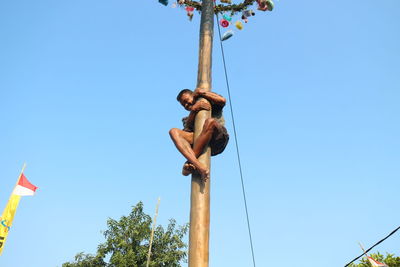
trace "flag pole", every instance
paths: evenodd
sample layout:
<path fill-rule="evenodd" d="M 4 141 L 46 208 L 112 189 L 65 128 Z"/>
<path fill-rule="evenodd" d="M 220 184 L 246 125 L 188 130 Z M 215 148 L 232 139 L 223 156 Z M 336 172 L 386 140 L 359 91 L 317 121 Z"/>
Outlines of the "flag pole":
<path fill-rule="evenodd" d="M 154 234 L 156 223 L 157 218 L 158 214 L 158 211 L 160 203 L 160 198 L 159 196 L 158 201 L 156 207 L 155 215 L 154 218 L 152 228 L 150 239 L 149 249 L 147 259 L 146 267 L 149 267 L 151 255 L 152 244 L 153 240 Z"/>
<path fill-rule="evenodd" d="M 360 242 L 358 242 L 359 245 L 362 250 L 366 256 L 368 256 L 364 248 Z"/>
<path fill-rule="evenodd" d="M 26 167 L 26 163 L 24 162 L 23 166 L 17 181 L 15 186 L 17 186 L 18 183 Z"/>
<path fill-rule="evenodd" d="M 14 191 L 14 190 L 18 184 L 23 173 L 26 167 L 26 163 L 24 162 L 23 166 L 16 182 L 12 192 L 10 196 L 10 199 L 12 195 Z"/>

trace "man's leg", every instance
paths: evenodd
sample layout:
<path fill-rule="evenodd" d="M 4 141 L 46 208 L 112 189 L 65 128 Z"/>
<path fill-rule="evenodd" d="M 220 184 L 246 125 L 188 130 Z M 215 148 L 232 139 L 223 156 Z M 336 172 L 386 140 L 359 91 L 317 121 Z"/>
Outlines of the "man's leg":
<path fill-rule="evenodd" d="M 202 132 L 201 132 L 196 141 L 196 145 L 194 145 L 193 150 L 194 153 L 197 159 L 200 155 L 201 155 L 204 149 L 214 137 L 218 135 L 223 129 L 222 125 L 218 123 L 215 119 L 211 118 L 210 118 L 205 121 Z M 195 170 L 195 166 L 189 162 L 186 162 L 183 167 L 182 174 L 186 176 L 193 172 Z"/>
<path fill-rule="evenodd" d="M 218 131 L 222 131 L 222 127 L 219 122 L 212 118 L 210 118 L 205 121 L 202 131 L 198 137 L 194 146 L 193 147 L 193 151 L 197 159 L 201 154 L 202 154 L 204 149 L 209 143 L 212 138 L 216 135 Z"/>
<path fill-rule="evenodd" d="M 199 162 L 191 146 L 192 143 L 193 145 L 193 133 L 191 132 L 182 131 L 182 130 L 175 128 L 174 128 L 169 131 L 170 136 L 174 143 L 177 148 L 184 157 L 194 165 L 201 175 L 203 179 L 207 179 L 209 175 L 209 170 L 203 164 Z"/>

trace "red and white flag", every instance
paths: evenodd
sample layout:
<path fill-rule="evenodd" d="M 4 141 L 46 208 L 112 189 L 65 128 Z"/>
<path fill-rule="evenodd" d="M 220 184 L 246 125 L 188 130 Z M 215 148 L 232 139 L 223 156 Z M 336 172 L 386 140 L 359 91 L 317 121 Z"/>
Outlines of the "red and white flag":
<path fill-rule="evenodd" d="M 19 177 L 17 184 L 14 189 L 4 210 L 0 218 L 0 256 L 2 252 L 9 232 L 13 227 L 12 225 L 15 214 L 21 198 L 21 196 L 29 196 L 34 195 L 35 191 L 36 191 L 37 187 L 29 182 L 22 171 Z"/>
<path fill-rule="evenodd" d="M 369 261 L 373 267 L 387 267 L 389 266 L 385 264 L 377 261 L 372 258 L 372 257 L 369 256 L 367 257 Z"/>
<path fill-rule="evenodd" d="M 35 192 L 38 187 L 37 187 L 29 182 L 23 173 L 22 173 L 20 178 L 13 192 L 14 195 L 25 196 L 30 196 L 34 195 Z"/>

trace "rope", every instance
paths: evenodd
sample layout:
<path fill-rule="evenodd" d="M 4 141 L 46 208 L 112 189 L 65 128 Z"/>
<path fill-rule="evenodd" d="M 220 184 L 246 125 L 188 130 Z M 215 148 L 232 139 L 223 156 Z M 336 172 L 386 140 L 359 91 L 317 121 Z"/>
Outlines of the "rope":
<path fill-rule="evenodd" d="M 226 81 L 226 83 L 228 94 L 229 104 L 231 113 L 231 117 L 233 126 L 235 143 L 236 147 L 238 163 L 239 167 L 241 182 L 243 196 L 247 223 L 249 237 L 251 249 L 253 264 L 254 267 L 256 267 L 255 258 L 252 239 L 250 223 L 247 204 L 246 195 L 243 176 L 240 157 L 239 148 L 237 139 L 237 135 L 234 117 L 234 115 L 231 97 L 229 84 L 224 53 L 224 51 L 221 39 L 221 35 L 220 26 L 218 22 L 219 20 L 218 14 L 216 14 L 217 19 L 218 29 L 219 36 L 221 49 L 223 62 Z"/>
<path fill-rule="evenodd" d="M 365 251 L 365 254 L 369 252 L 371 250 L 376 246 L 378 245 L 384 241 L 389 237 L 394 234 L 394 233 L 400 229 L 400 226 L 394 230 L 388 235 L 386 237 L 379 241 L 371 247 Z M 349 265 L 363 256 L 364 256 L 364 253 L 354 259 L 352 261 L 345 265 L 345 267 L 349 266 Z"/>

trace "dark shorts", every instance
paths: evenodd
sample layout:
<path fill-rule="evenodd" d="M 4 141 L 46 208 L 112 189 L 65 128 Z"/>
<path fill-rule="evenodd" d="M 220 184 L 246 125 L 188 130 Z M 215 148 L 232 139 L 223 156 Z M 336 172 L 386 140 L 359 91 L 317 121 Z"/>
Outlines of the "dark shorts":
<path fill-rule="evenodd" d="M 221 130 L 216 133 L 215 136 L 213 136 L 210 142 L 211 152 L 211 156 L 214 156 L 219 154 L 223 152 L 225 149 L 228 143 L 229 139 L 229 134 L 228 134 L 226 129 L 224 126 L 220 126 L 221 128 Z"/>

